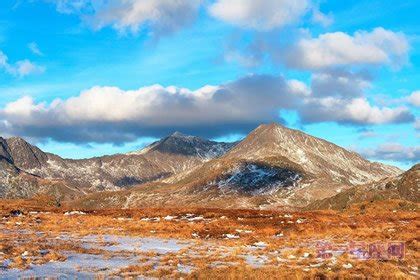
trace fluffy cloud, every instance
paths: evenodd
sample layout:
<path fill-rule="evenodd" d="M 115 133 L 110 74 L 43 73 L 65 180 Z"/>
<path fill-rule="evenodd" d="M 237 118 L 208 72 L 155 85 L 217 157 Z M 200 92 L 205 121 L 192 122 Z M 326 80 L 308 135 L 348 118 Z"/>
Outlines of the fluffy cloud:
<path fill-rule="evenodd" d="M 206 86 L 194 91 L 185 88 L 167 87 L 156 85 L 125 91 L 116 87 L 94 87 L 66 100 L 58 99 L 50 103 L 36 103 L 31 97 L 24 97 L 8 104 L 0 111 L 0 130 L 5 133 L 37 138 L 52 138 L 59 141 L 78 142 L 121 142 L 134 140 L 141 136 L 149 136 L 160 137 L 177 130 L 201 136 L 214 137 L 230 133 L 245 133 L 261 123 L 281 120 L 279 113 L 282 109 L 295 110 L 304 123 L 331 121 L 348 124 L 360 125 L 409 122 L 414 120 L 412 114 L 404 107 L 390 108 L 373 106 L 363 97 L 340 98 L 332 96 L 326 97 L 315 96 L 306 84 L 297 80 L 285 80 L 282 76 L 259 75 L 250 75 L 229 83 L 216 86 Z"/>
<path fill-rule="evenodd" d="M 396 67 L 401 65 L 406 62 L 409 48 L 409 44 L 407 39 L 404 34 L 393 32 L 379 27 L 370 32 L 362 31 L 355 32 L 352 36 L 343 32 L 325 33 L 316 38 L 308 37 L 302 38 L 294 45 L 286 49 L 282 58 L 286 64 L 290 67 L 306 69 L 323 69 L 336 66 L 359 65 L 391 65 Z"/>
<path fill-rule="evenodd" d="M 162 136 L 175 130 L 179 130 L 205 136 L 218 136 L 228 132 L 246 132 L 261 123 L 279 120 L 278 113 L 279 108 L 296 108 L 299 98 L 295 89 L 291 89 L 287 81 L 281 77 L 258 75 L 253 75 L 219 86 L 206 86 L 195 91 L 183 88 L 169 87 L 164 87 L 157 85 L 146 87 L 131 91 L 124 91 L 115 87 L 95 87 L 83 92 L 79 95 L 65 100 L 56 100 L 49 104 L 43 103 L 36 103 L 29 97 L 24 97 L 14 102 L 7 104 L 0 112 L 0 122 L 1 130 L 10 133 L 24 136 L 44 138 L 49 137 L 59 141 L 82 142 L 90 141 L 101 142 L 121 142 L 135 139 L 140 136 Z"/>
<path fill-rule="evenodd" d="M 318 97 L 322 97 L 333 96 L 345 98 L 354 97 L 358 97 L 363 95 L 365 90 L 371 86 L 370 81 L 371 83 L 372 78 L 369 73 L 359 72 L 353 72 L 341 70 L 336 70 L 314 73 L 312 76 L 311 88 L 314 96 Z"/>
<path fill-rule="evenodd" d="M 414 121 L 414 117 L 410 111 L 405 107 L 387 108 L 389 107 L 379 107 L 371 105 L 366 98 L 361 97 L 349 99 L 345 99 L 332 97 L 325 97 L 323 98 L 310 98 L 306 100 L 300 110 L 300 114 L 301 118 L 304 123 L 327 122 L 329 121 L 346 124 L 355 124 L 364 125 L 369 124 L 404 123 Z"/>
<path fill-rule="evenodd" d="M 358 151 L 363 155 L 369 158 L 381 160 L 391 160 L 412 163 L 416 163 L 420 161 L 420 147 L 406 147 L 401 145 L 397 143 L 387 143 L 380 145 L 374 149 L 365 149 Z"/>
<path fill-rule="evenodd" d="M 192 23 L 198 14 L 201 0 L 178 0 L 174 1 L 160 0 L 126 0 L 122 1 L 118 0 L 60 0 L 55 2 L 58 11 L 64 13 L 71 13 L 80 14 L 84 20 L 85 20 L 96 29 L 100 29 L 107 26 L 111 26 L 115 29 L 121 32 L 130 31 L 134 33 L 145 27 L 156 34 L 164 34 L 174 32 Z"/>
<path fill-rule="evenodd" d="M 420 107 L 420 91 L 415 91 L 408 97 L 407 98 L 408 102 L 409 102 L 413 105 L 417 107 Z"/>
<path fill-rule="evenodd" d="M 23 77 L 32 74 L 39 74 L 44 72 L 45 71 L 45 67 L 39 66 L 28 60 L 27 59 L 18 61 L 14 64 L 10 64 L 8 61 L 8 57 L 0 50 L 0 69 L 3 69 L 5 72 L 18 77 Z"/>
<path fill-rule="evenodd" d="M 308 0 L 295 1 L 283 0 L 218 0 L 210 6 L 209 10 L 211 15 L 221 20 L 237 26 L 264 31 L 282 27 L 289 24 L 297 22 L 304 14 L 310 10 L 310 1 Z"/>
<path fill-rule="evenodd" d="M 299 114 L 303 123 L 332 122 L 355 125 L 373 125 L 389 123 L 402 123 L 414 121 L 414 117 L 407 107 L 402 106 L 396 107 L 381 107 L 377 105 L 372 105 L 365 96 L 366 89 L 370 88 L 372 79 L 371 75 L 367 72 L 355 72 L 337 69 L 312 74 L 311 87 L 311 94 L 306 97 L 299 108 Z"/>

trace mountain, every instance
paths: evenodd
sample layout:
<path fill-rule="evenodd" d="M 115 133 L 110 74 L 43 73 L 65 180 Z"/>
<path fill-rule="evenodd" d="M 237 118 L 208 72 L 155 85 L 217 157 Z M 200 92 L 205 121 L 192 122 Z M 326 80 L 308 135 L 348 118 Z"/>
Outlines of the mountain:
<path fill-rule="evenodd" d="M 373 182 L 365 185 L 357 186 L 351 188 L 343 192 L 332 197 L 317 201 L 306 207 L 309 209 L 327 209 L 342 210 L 359 203 L 380 201 L 393 199 L 410 201 L 418 203 L 420 202 L 420 164 L 416 164 L 409 170 L 397 176 L 386 178 L 377 182 Z"/>
<path fill-rule="evenodd" d="M 13 162 L 13 158 L 12 158 L 10 149 L 5 139 L 4 139 L 0 137 L 0 175 L 5 176 L 9 173 L 16 174 L 18 173 L 18 169 L 14 166 Z"/>
<path fill-rule="evenodd" d="M 137 152 L 133 152 L 128 154 L 142 154 L 140 155 L 155 153 L 153 152 L 158 152 L 162 154 L 175 154 L 196 157 L 200 158 L 204 160 L 208 160 L 222 155 L 236 144 L 234 143 L 229 143 L 217 142 L 208 140 L 193 136 L 185 135 L 179 132 L 176 132 L 171 135 L 159 141 L 155 142 L 143 149 Z"/>
<path fill-rule="evenodd" d="M 157 206 L 170 205 L 177 206 L 181 204 L 191 206 L 259 208 L 285 207 L 303 207 L 315 201 L 333 196 L 354 186 L 380 180 L 401 173 L 398 168 L 368 161 L 356 154 L 329 142 L 277 124 L 269 124 L 260 126 L 250 133 L 245 139 L 221 156 L 208 161 L 180 176 L 173 176 L 159 182 L 140 185 L 132 190 L 114 193 L 102 193 L 98 195 L 101 201 L 98 205 L 107 206 L 124 206 L 129 207 L 153 205 Z M 95 202 L 95 194 L 82 200 L 92 206 Z"/>
<path fill-rule="evenodd" d="M 23 139 L 18 137 L 11 137 L 13 138 L 6 139 L 6 143 L 10 151 L 10 155 L 14 162 L 20 169 L 25 170 L 29 170 L 37 168 L 41 168 L 47 163 L 48 159 L 48 155 L 35 146 L 30 144 Z"/>
<path fill-rule="evenodd" d="M 147 182 L 163 179 L 192 169 L 206 161 L 221 155 L 234 145 L 230 143 L 220 143 L 182 134 L 178 132 L 152 144 L 142 150 L 127 154 L 121 154 L 78 160 L 64 159 L 56 155 L 44 152 L 20 138 L 2 139 L 0 154 L 3 160 L 18 172 L 23 172 L 42 179 L 53 181 L 63 181 L 67 185 L 86 193 L 107 190 L 118 190 Z"/>
<path fill-rule="evenodd" d="M 30 145 L 22 139 L 16 138 L 5 139 L 0 137 L 0 198 L 11 198 L 32 197 L 39 194 L 43 194 L 53 196 L 60 200 L 73 199 L 84 194 L 81 191 L 70 186 L 61 180 L 46 180 L 25 171 L 16 166 L 16 162 L 21 162 L 23 166 L 29 167 L 30 166 L 39 165 L 39 161 L 43 156 L 45 160 L 45 155 L 42 151 L 35 147 Z"/>

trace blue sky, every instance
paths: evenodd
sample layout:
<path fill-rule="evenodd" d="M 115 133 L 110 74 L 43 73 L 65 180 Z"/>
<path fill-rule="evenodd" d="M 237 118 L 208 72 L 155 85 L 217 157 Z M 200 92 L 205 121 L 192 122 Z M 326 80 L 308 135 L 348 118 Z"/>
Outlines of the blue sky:
<path fill-rule="evenodd" d="M 143 1 L 91 0 L 35 0 L 29 1 L 5 0 L 0 2 L 0 127 L 2 136 L 20 135 L 46 150 L 66 157 L 79 158 L 135 150 L 175 130 L 219 140 L 237 140 L 260 123 L 276 121 L 359 152 L 371 159 L 393 164 L 405 169 L 419 161 L 419 117 L 420 44 L 419 1 L 296 1 L 216 0 L 212 1 L 184 0 L 173 2 L 158 0 Z"/>

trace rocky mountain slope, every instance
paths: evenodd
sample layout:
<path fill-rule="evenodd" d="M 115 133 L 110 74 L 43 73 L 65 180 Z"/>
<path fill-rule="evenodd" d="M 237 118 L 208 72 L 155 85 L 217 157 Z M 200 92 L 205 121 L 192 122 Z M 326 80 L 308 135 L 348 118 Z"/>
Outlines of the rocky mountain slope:
<path fill-rule="evenodd" d="M 402 172 L 397 168 L 367 161 L 357 154 L 346 150 L 329 142 L 277 124 L 260 125 L 242 141 L 225 154 L 204 163 L 200 166 L 186 173 L 181 176 L 170 177 L 164 181 L 141 185 L 129 191 L 114 193 L 103 193 L 88 197 L 83 200 L 91 206 L 97 201 L 98 205 L 109 206 L 123 206 L 127 207 L 157 205 L 178 205 L 226 207 L 253 207 L 266 208 L 282 206 L 293 207 L 303 207 L 315 201 L 333 196 L 354 186 L 380 180 Z"/>
<path fill-rule="evenodd" d="M 190 170 L 209 160 L 222 154 L 232 147 L 233 143 L 219 143 L 179 133 L 175 133 L 150 145 L 143 150 L 127 154 L 122 154 L 79 160 L 64 159 L 56 155 L 47 153 L 19 138 L 2 139 L 0 153 L 3 163 L 2 170 L 10 169 L 9 173 L 13 171 L 20 172 L 47 180 L 60 180 L 84 193 L 106 190 L 118 190 L 147 182 L 165 178 Z M 2 187 L 4 193 L 6 188 Z M 21 191 L 18 196 L 22 196 Z"/>
<path fill-rule="evenodd" d="M 45 194 L 57 198 L 57 200 L 73 199 L 84 194 L 82 191 L 71 186 L 62 180 L 47 180 L 26 172 L 15 165 L 15 161 L 22 161 L 23 165 L 37 164 L 36 154 L 43 154 L 40 150 L 17 138 L 6 139 L 0 138 L 0 198 L 9 198 L 32 197 L 41 194 Z M 19 153 L 15 145 L 22 145 L 33 150 L 33 153 Z"/>
<path fill-rule="evenodd" d="M 386 178 L 378 182 L 374 182 L 364 185 L 353 187 L 343 192 L 332 197 L 317 201 L 308 206 L 308 209 L 326 209 L 343 210 L 356 203 L 371 202 L 394 199 L 405 200 L 420 203 L 420 164 L 416 164 L 409 170 L 397 176 Z"/>

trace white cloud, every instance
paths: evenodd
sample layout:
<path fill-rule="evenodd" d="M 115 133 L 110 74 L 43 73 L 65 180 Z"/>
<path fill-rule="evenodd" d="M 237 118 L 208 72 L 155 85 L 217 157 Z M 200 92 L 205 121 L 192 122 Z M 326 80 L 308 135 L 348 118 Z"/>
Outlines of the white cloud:
<path fill-rule="evenodd" d="M 345 98 L 362 96 L 365 90 L 371 87 L 371 78 L 370 74 L 361 72 L 355 72 L 340 70 L 336 70 L 330 71 L 319 72 L 312 74 L 312 81 L 311 86 L 313 95 L 317 97 L 336 96 Z"/>
<path fill-rule="evenodd" d="M 73 13 L 78 14 L 95 29 L 100 29 L 107 26 L 111 26 L 120 32 L 130 31 L 136 33 L 143 28 L 145 28 L 157 35 L 174 32 L 192 23 L 196 17 L 202 0 L 176 0 L 172 1 L 162 0 L 126 0 L 122 1 L 118 0 L 60 0 L 55 2 L 58 11 L 64 13 Z"/>
<path fill-rule="evenodd" d="M 45 71 L 45 67 L 41 66 L 39 66 L 30 61 L 26 59 L 18 61 L 14 64 L 10 64 L 8 61 L 8 57 L 0 50 L 0 69 L 3 69 L 5 72 L 18 77 L 23 77 L 32 74 L 39 74 L 44 72 Z"/>
<path fill-rule="evenodd" d="M 288 83 L 289 87 L 294 94 L 302 96 L 309 96 L 311 95 L 311 91 L 309 87 L 304 83 L 298 80 L 291 79 L 293 80 L 289 80 Z"/>
<path fill-rule="evenodd" d="M 303 123 L 328 122 L 355 125 L 367 125 L 414 122 L 414 117 L 406 107 L 379 107 L 371 104 L 362 96 L 349 95 L 349 97 L 325 96 L 318 96 L 303 82 L 296 80 L 285 80 L 282 76 L 260 75 L 249 75 L 235 81 L 216 86 L 205 86 L 196 90 L 171 86 L 152 85 L 134 90 L 125 90 L 115 87 L 94 87 L 65 100 L 57 99 L 50 103 L 42 102 L 38 103 L 28 96 L 9 103 L 0 111 L 0 131 L 10 134 L 36 138 L 51 138 L 58 141 L 75 142 L 110 142 L 117 143 L 134 140 L 141 136 L 161 137 L 177 129 L 188 133 L 210 137 L 215 137 L 231 133 L 245 133 L 261 123 L 280 121 L 279 113 L 283 109 L 296 111 Z"/>
<path fill-rule="evenodd" d="M 415 91 L 408 97 L 407 98 L 408 101 L 413 105 L 417 107 L 420 107 L 420 89 L 419 91 Z"/>
<path fill-rule="evenodd" d="M 378 107 L 370 104 L 366 99 L 362 97 L 347 99 L 331 97 L 326 97 L 322 98 L 307 99 L 304 105 L 300 110 L 300 114 L 303 121 L 307 123 L 324 122 L 328 121 L 341 123 L 367 125 L 368 124 L 375 125 L 379 124 L 411 122 L 414 118 L 411 112 L 405 107 L 397 107 L 393 108 L 385 107 Z"/>
<path fill-rule="evenodd" d="M 322 13 L 319 9 L 313 9 L 312 16 L 312 20 L 314 23 L 318 23 L 325 27 L 331 26 L 334 21 L 333 17 L 331 13 L 327 14 Z"/>
<path fill-rule="evenodd" d="M 420 147 L 409 147 L 396 143 L 385 143 L 375 148 L 367 149 L 362 149 L 358 151 L 366 157 L 374 159 L 385 160 L 392 160 L 405 162 L 416 163 L 420 161 Z"/>
<path fill-rule="evenodd" d="M 44 72 L 45 72 L 45 67 L 41 66 L 39 66 L 30 61 L 26 59 L 21 61 L 16 62 L 16 64 L 13 71 L 20 77 L 23 77 L 32 74 L 40 74 Z"/>
<path fill-rule="evenodd" d="M 0 118 L 6 125 L 1 130 L 19 135 L 39 138 L 46 137 L 72 142 L 83 141 L 108 142 L 130 140 L 135 139 L 139 136 L 161 136 L 177 129 L 187 130 L 192 133 L 215 136 L 228 132 L 245 132 L 263 122 L 278 121 L 278 108 L 294 108 L 299 100 L 299 96 L 295 94 L 296 90 L 291 90 L 286 80 L 281 77 L 258 75 L 251 75 L 233 82 L 218 86 L 206 86 L 194 91 L 185 88 L 167 87 L 155 85 L 134 90 L 125 91 L 115 87 L 94 87 L 66 100 L 56 100 L 49 104 L 43 103 L 35 103 L 31 97 L 24 97 L 8 104 L 0 112 Z"/>
<path fill-rule="evenodd" d="M 352 36 L 343 32 L 325 33 L 316 38 L 302 38 L 297 43 L 286 50 L 283 59 L 288 66 L 307 69 L 319 69 L 337 66 L 358 65 L 390 65 L 396 67 L 400 66 L 406 62 L 409 48 L 409 44 L 407 39 L 404 34 L 393 32 L 379 27 L 370 32 L 362 31 L 357 31 Z"/>
<path fill-rule="evenodd" d="M 216 18 L 234 25 L 246 28 L 264 31 L 283 27 L 283 26 L 297 22 L 305 13 L 309 11 L 311 5 L 309 0 L 292 1 L 286 0 L 218 0 L 210 6 L 209 9 L 210 14 Z"/>
<path fill-rule="evenodd" d="M 417 118 L 414 124 L 414 128 L 417 130 L 420 130 L 420 118 Z"/>
<path fill-rule="evenodd" d="M 28 44 L 28 47 L 32 53 L 39 56 L 43 56 L 44 55 L 40 49 L 39 48 L 37 44 L 38 43 L 32 42 Z"/>

